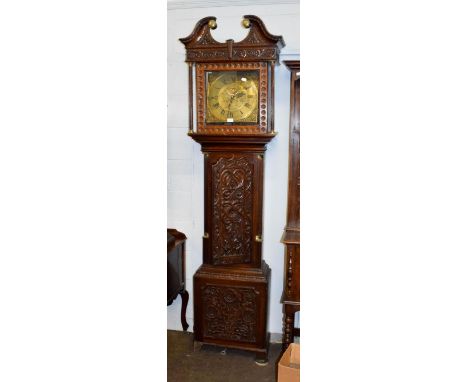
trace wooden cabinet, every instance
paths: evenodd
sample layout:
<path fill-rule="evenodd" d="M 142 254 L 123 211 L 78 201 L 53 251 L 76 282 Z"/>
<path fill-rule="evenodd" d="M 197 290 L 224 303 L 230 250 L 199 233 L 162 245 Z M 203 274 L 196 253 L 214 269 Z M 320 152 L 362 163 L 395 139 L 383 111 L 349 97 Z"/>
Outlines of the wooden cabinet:
<path fill-rule="evenodd" d="M 189 295 L 186 290 L 185 277 L 185 246 L 186 236 L 175 229 L 167 229 L 167 305 L 171 305 L 173 301 L 180 294 L 182 299 L 181 318 L 182 327 L 185 332 L 188 328 L 188 324 L 186 320 L 186 308 L 188 303 Z"/>
<path fill-rule="evenodd" d="M 285 245 L 284 280 L 284 284 L 282 298 L 284 318 L 283 327 L 283 349 L 286 349 L 288 345 L 292 342 L 295 334 L 298 335 L 299 331 L 294 328 L 294 317 L 296 312 L 300 310 L 300 61 L 284 61 L 284 64 L 288 67 L 291 72 L 290 101 L 290 121 L 289 144 L 289 165 L 287 219 L 285 228 L 282 240 Z"/>

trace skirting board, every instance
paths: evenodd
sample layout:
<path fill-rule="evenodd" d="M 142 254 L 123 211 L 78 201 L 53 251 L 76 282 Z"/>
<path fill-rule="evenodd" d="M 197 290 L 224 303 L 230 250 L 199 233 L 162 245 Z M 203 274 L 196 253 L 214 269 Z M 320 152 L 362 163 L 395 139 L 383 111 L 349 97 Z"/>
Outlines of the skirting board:
<path fill-rule="evenodd" d="M 270 343 L 282 343 L 282 333 L 270 333 Z"/>

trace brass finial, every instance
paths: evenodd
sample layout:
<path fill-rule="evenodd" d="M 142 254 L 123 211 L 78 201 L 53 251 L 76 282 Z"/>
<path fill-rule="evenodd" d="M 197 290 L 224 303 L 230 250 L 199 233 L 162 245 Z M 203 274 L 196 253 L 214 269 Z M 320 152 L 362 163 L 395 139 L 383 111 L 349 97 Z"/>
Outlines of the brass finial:
<path fill-rule="evenodd" d="M 244 18 L 242 21 L 242 26 L 245 28 L 250 28 L 250 20 Z"/>
<path fill-rule="evenodd" d="M 208 22 L 208 24 L 209 28 L 214 30 L 215 28 L 216 30 L 217 26 L 216 20 L 212 19 Z"/>

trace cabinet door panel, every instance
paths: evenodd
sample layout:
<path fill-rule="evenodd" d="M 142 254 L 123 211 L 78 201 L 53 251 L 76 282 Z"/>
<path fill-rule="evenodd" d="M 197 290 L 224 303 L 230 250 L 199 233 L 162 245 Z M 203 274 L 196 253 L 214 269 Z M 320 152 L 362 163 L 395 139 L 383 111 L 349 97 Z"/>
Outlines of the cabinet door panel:
<path fill-rule="evenodd" d="M 256 153 L 223 152 L 208 154 L 205 164 L 206 178 L 205 225 L 208 236 L 205 241 L 204 253 L 207 264 L 224 265 L 240 264 L 256 266 L 260 265 L 261 242 L 255 239 L 257 235 L 261 235 L 262 229 L 261 225 L 262 207 L 261 202 L 263 178 L 263 163 Z"/>

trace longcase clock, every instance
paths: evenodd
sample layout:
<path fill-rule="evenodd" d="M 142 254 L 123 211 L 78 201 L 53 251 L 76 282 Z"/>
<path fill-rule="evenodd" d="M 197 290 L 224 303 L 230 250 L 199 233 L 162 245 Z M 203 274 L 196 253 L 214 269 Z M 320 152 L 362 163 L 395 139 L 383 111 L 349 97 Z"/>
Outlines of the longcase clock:
<path fill-rule="evenodd" d="M 199 143 L 204 157 L 204 182 L 205 208 L 203 246 L 203 263 L 194 275 L 194 323 L 195 345 L 211 344 L 254 351 L 258 362 L 267 362 L 269 341 L 267 327 L 270 274 L 270 268 L 262 258 L 262 245 L 263 175 L 266 146 L 275 136 L 274 125 L 274 74 L 280 51 L 284 44 L 282 37 L 270 34 L 259 17 L 246 15 L 241 24 L 250 31 L 240 43 L 229 40 L 223 43 L 216 41 L 209 30 L 216 28 L 216 17 L 206 17 L 199 21 L 190 35 L 179 40 L 185 45 L 189 73 L 189 136 Z"/>
<path fill-rule="evenodd" d="M 285 245 L 284 280 L 284 286 L 281 301 L 283 305 L 284 318 L 283 325 L 283 350 L 286 350 L 290 343 L 294 341 L 294 336 L 300 334 L 299 329 L 294 328 L 295 313 L 300 311 L 300 61 L 296 60 L 284 61 L 284 63 L 291 72 L 290 91 L 290 122 L 289 145 L 289 165 L 288 188 L 287 219 L 282 240 Z"/>

